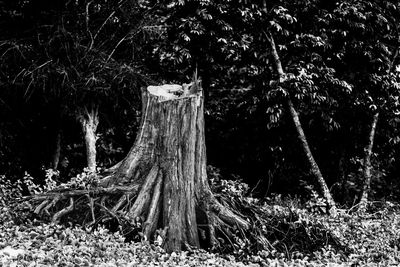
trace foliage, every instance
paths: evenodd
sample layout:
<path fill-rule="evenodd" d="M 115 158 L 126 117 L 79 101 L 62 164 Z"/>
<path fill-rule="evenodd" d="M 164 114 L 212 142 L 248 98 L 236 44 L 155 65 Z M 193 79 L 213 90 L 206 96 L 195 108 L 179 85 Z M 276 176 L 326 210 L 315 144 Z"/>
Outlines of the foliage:
<path fill-rule="evenodd" d="M 276 257 L 281 253 L 289 257 L 298 250 L 305 254 L 309 254 L 328 245 L 329 244 L 337 249 L 343 249 L 341 241 L 327 228 L 316 220 L 312 220 L 303 209 L 293 203 L 289 205 L 282 205 L 283 201 L 276 202 L 277 199 L 262 201 L 259 199 L 248 196 L 248 185 L 244 184 L 239 181 L 212 180 L 212 187 L 221 203 L 230 207 L 239 214 L 243 214 L 251 223 L 251 229 L 247 230 L 243 229 L 237 229 L 233 233 L 233 238 L 228 238 L 232 233 L 226 234 L 227 240 L 221 240 L 219 250 L 225 253 L 229 252 L 242 259 L 255 254 L 265 254 L 271 257 Z"/>
<path fill-rule="evenodd" d="M 82 228 L 78 226 L 65 226 L 53 224 L 47 224 L 32 218 L 17 219 L 22 215 L 16 206 L 10 205 L 16 197 L 21 196 L 20 190 L 2 178 L 1 187 L 1 195 L 2 223 L 0 229 L 0 252 L 3 265 L 18 264 L 26 267 L 33 262 L 48 266 L 60 265 L 117 266 L 269 266 L 348 266 L 354 264 L 368 266 L 376 264 L 395 265 L 400 263 L 400 255 L 398 251 L 400 236 L 397 222 L 399 218 L 399 206 L 390 202 L 377 202 L 370 206 L 369 213 L 364 215 L 350 213 L 342 209 L 337 219 L 306 211 L 297 199 L 283 198 L 279 195 L 266 199 L 265 202 L 246 196 L 247 186 L 239 182 L 230 181 L 220 182 L 215 174 L 213 186 L 217 190 L 219 198 L 242 212 L 247 211 L 250 219 L 257 215 L 257 220 L 252 221 L 253 226 L 251 230 L 243 235 L 239 229 L 231 240 L 219 240 L 224 244 L 218 249 L 225 254 L 220 255 L 198 250 L 167 254 L 155 242 L 151 244 L 147 242 L 129 242 L 118 232 L 113 233 L 101 226 L 94 228 Z M 260 245 L 260 231 L 266 236 L 269 247 L 265 249 L 256 248 Z M 15 216 L 7 217 L 10 212 L 15 212 Z M 346 245 L 337 247 L 338 243 Z M 216 175 L 218 170 L 213 169 Z M 236 196 L 232 197 L 232 191 Z"/>
<path fill-rule="evenodd" d="M 9 181 L 4 175 L 0 175 L 0 206 L 2 215 L 0 221 L 1 224 L 6 224 L 6 223 L 14 220 L 16 214 L 15 214 L 13 209 L 14 207 L 13 201 L 18 198 L 22 196 L 22 188 L 20 183 L 14 184 Z"/>
<path fill-rule="evenodd" d="M 8 265 L 15 264 L 23 266 L 27 266 L 33 262 L 40 265 L 49 266 L 161 266 L 204 266 L 244 266 L 243 264 L 223 259 L 207 252 L 196 251 L 191 253 L 187 252 L 167 254 L 163 252 L 161 248 L 151 245 L 143 243 L 130 243 L 124 242 L 124 238 L 119 233 L 110 233 L 106 229 L 102 228 L 92 231 L 73 227 L 67 228 L 58 225 L 50 224 L 37 224 L 35 222 L 29 225 L 20 225 L 22 226 L 11 225 L 7 228 L 3 227 L 0 231 L 0 252 L 3 265 Z"/>

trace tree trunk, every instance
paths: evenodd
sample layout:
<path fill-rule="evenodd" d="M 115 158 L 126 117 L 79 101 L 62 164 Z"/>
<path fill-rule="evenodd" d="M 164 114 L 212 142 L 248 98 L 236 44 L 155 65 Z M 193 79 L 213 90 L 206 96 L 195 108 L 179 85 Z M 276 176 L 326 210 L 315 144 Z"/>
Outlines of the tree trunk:
<path fill-rule="evenodd" d="M 363 165 L 363 184 L 361 196 L 358 209 L 361 212 L 365 212 L 365 211 L 367 207 L 368 198 L 368 194 L 370 189 L 371 181 L 371 168 L 372 170 L 371 159 L 372 151 L 374 143 L 377 123 L 378 123 L 379 113 L 375 113 L 372 120 L 369 135 L 368 142 L 364 150 L 365 152 L 364 160 Z"/>
<path fill-rule="evenodd" d="M 61 144 L 62 132 L 60 128 L 58 126 L 57 132 L 55 138 L 55 145 L 51 163 L 51 167 L 53 170 L 57 170 L 58 168 L 59 163 L 61 154 Z"/>
<path fill-rule="evenodd" d="M 293 104 L 289 98 L 288 102 L 289 110 L 292 118 L 300 141 L 308 162 L 310 166 L 310 170 L 312 174 L 316 177 L 318 183 L 321 189 L 323 195 L 326 201 L 328 208 L 328 213 L 331 215 L 336 216 L 336 206 L 335 202 L 325 181 L 317 163 L 314 158 L 310 148 L 306 137 L 301 124 L 298 114 L 293 105 Z"/>
<path fill-rule="evenodd" d="M 287 102 L 288 108 L 296 129 L 298 137 L 300 141 L 308 162 L 310 166 L 310 171 L 317 180 L 321 189 L 324 198 L 325 198 L 328 208 L 328 213 L 333 216 L 336 216 L 337 212 L 335 202 L 333 198 L 325 181 L 317 163 L 314 158 L 310 148 L 302 126 L 299 117 L 298 113 L 295 108 L 289 96 Z M 271 47 L 271 53 L 274 60 L 276 70 L 278 74 L 280 83 L 284 82 L 286 78 L 286 74 L 283 69 L 281 61 L 279 55 L 277 51 L 275 42 L 273 36 L 269 33 L 264 33 Z"/>
<path fill-rule="evenodd" d="M 119 164 L 115 165 L 101 181 L 101 187 L 128 186 L 133 189 L 125 194 L 109 209 L 114 213 L 124 210 L 131 220 L 142 221 L 144 238 L 148 240 L 154 237 L 156 228 L 162 228 L 165 235 L 163 246 L 168 252 L 181 250 L 186 247 L 198 247 L 205 242 L 210 246 L 215 246 L 218 242 L 215 236 L 215 228 L 227 226 L 249 228 L 249 223 L 217 201 L 209 188 L 206 171 L 206 154 L 204 124 L 203 96 L 199 83 L 191 84 L 191 89 L 185 92 L 180 85 L 149 86 L 147 90 L 143 90 L 142 99 L 143 109 L 141 125 L 134 145 L 128 154 Z M 135 201 L 130 204 L 129 200 L 136 197 Z"/>
<path fill-rule="evenodd" d="M 87 108 L 85 108 L 80 111 L 79 118 L 84 136 L 87 163 L 87 167 L 90 172 L 96 172 L 96 145 L 97 137 L 96 132 L 99 121 L 98 114 L 98 106 L 93 106 L 89 112 Z"/>

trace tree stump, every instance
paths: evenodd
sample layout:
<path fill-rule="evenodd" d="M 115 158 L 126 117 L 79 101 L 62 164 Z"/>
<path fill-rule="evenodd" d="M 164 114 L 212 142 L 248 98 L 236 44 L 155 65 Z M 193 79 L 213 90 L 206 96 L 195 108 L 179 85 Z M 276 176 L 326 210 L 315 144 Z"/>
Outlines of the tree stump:
<path fill-rule="evenodd" d="M 227 227 L 236 227 L 249 228 L 249 223 L 234 212 L 217 201 L 210 189 L 207 178 L 206 167 L 206 153 L 204 123 L 203 93 L 198 82 L 187 85 L 172 85 L 150 86 L 142 91 L 142 118 L 140 127 L 134 144 L 127 156 L 118 164 L 110 168 L 101 180 L 97 188 L 80 192 L 56 192 L 37 198 L 41 200 L 36 209 L 37 214 L 45 207 L 49 210 L 48 206 L 56 200 L 64 199 L 69 205 L 61 211 L 59 209 L 53 217 L 54 222 L 60 220 L 60 214 L 64 215 L 71 211 L 71 205 L 76 205 L 80 195 L 88 195 L 89 206 L 94 207 L 94 201 L 110 214 L 117 216 L 121 214 L 133 221 L 141 221 L 144 240 L 152 240 L 157 229 L 162 229 L 164 234 L 163 241 L 163 247 L 167 252 L 178 251 L 190 247 L 200 247 L 200 244 L 213 247 L 218 243 L 216 236 L 216 229 Z M 93 221 L 97 216 L 91 207 Z M 114 201 L 106 199 L 113 194 Z"/>

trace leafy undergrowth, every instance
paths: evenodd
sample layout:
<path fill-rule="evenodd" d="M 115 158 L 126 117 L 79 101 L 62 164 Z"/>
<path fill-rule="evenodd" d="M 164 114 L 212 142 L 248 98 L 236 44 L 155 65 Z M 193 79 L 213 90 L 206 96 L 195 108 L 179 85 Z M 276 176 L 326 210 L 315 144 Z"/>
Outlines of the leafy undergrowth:
<path fill-rule="evenodd" d="M 258 263 L 262 266 L 276 266 L 302 266 L 400 266 L 400 205 L 389 202 L 382 202 L 370 203 L 368 213 L 360 214 L 352 210 L 339 210 L 338 216 L 333 218 L 323 214 L 324 204 L 314 200 L 310 205 L 299 205 L 299 201 L 295 200 L 281 201 L 271 200 L 263 202 L 250 198 L 245 198 L 236 196 L 235 199 L 226 200 L 225 203 L 242 212 L 248 210 L 253 226 L 250 232 L 258 231 L 263 233 L 270 245 L 270 249 L 262 250 L 252 254 L 252 252 L 257 251 L 258 233 L 248 233 L 246 238 L 238 237 L 242 243 L 241 248 L 230 252 L 245 262 Z M 232 198 L 233 192 L 219 195 L 223 203 L 225 198 Z M 239 242 L 234 242 L 234 246 L 238 246 Z"/>
<path fill-rule="evenodd" d="M 220 255 L 198 250 L 187 252 L 167 254 L 159 247 L 151 244 L 138 242 L 133 243 L 125 242 L 124 238 L 118 233 L 112 233 L 103 228 L 92 231 L 86 230 L 79 227 L 67 227 L 59 225 L 36 222 L 17 225 L 13 222 L 3 220 L 0 229 L 0 266 L 123 266 L 378 266 L 399 266 L 400 262 L 399 248 L 400 244 L 400 213 L 384 207 L 373 213 L 366 215 L 355 215 L 342 212 L 338 218 L 332 219 L 322 215 L 307 214 L 309 221 L 317 221 L 331 230 L 341 234 L 352 252 L 346 253 L 329 246 L 310 253 L 299 251 L 284 252 L 274 249 L 259 252 L 255 255 L 249 255 L 238 262 L 234 256 Z M 3 208 L 2 214 L 7 214 L 8 210 Z"/>
<path fill-rule="evenodd" d="M 220 239 L 220 247 L 212 253 L 202 250 L 198 250 L 167 254 L 158 245 L 141 242 L 127 242 L 119 232 L 113 233 L 101 227 L 89 230 L 81 227 L 50 224 L 34 219 L 17 208 L 18 204 L 12 200 L 21 196 L 21 191 L 16 185 L 6 182 L 0 183 L 0 266 L 400 266 L 400 210 L 399 206 L 389 202 L 372 203 L 367 214 L 355 214 L 350 210 L 340 210 L 338 218 L 331 218 L 323 214 L 324 204 L 316 199 L 302 206 L 296 199 L 283 201 L 279 198 L 272 198 L 262 201 L 245 196 L 246 184 L 228 181 L 211 182 L 217 197 L 222 203 L 247 216 L 252 226 L 250 230 L 238 229 L 231 229 L 231 238 Z"/>
<path fill-rule="evenodd" d="M 49 266 L 243 266 L 243 264 L 217 257 L 213 254 L 202 251 L 187 252 L 167 254 L 163 252 L 162 248 L 143 243 L 130 243 L 124 242 L 124 238 L 117 233 L 110 233 L 105 229 L 101 228 L 91 232 L 76 227 L 72 228 L 65 228 L 59 225 L 49 224 L 39 224 L 41 225 L 19 226 L 11 225 L 3 226 L 0 235 L 0 252 L 1 264 L 5 266 L 14 264 L 16 266 L 38 266 L 42 265 Z"/>
<path fill-rule="evenodd" d="M 375 266 L 379 263 L 379 266 L 400 266 L 400 211 L 399 206 L 389 202 L 378 202 L 372 204 L 367 214 L 354 214 L 343 211 L 341 215 L 336 219 L 332 219 L 325 217 L 318 217 L 315 219 L 319 220 L 333 231 L 340 233 L 343 238 L 346 242 L 351 251 L 346 257 L 342 257 L 338 262 L 345 262 L 353 266 Z M 333 252 L 329 255 L 323 251 L 319 251 L 314 253 L 315 258 L 331 260 L 340 259 Z"/>
<path fill-rule="evenodd" d="M 296 266 L 400 266 L 400 205 L 386 201 L 370 202 L 368 211 L 363 214 L 356 213 L 357 207 L 349 210 L 341 209 L 337 217 L 333 218 L 326 215 L 326 203 L 315 194 L 304 206 L 298 199 L 288 199 L 284 200 L 279 196 L 262 201 L 244 196 L 242 191 L 246 190 L 246 184 L 225 181 L 231 185 L 224 185 L 221 190 L 213 189 L 218 192 L 221 201 L 244 214 L 248 214 L 253 227 L 245 240 L 246 245 L 241 247 L 242 251 L 237 249 L 232 252 L 241 259 L 246 261 L 263 263 L 271 259 L 284 259 L 285 264 Z M 271 246 L 270 250 L 262 250 L 251 256 L 251 252 L 256 250 L 258 234 L 253 232 L 261 230 Z"/>

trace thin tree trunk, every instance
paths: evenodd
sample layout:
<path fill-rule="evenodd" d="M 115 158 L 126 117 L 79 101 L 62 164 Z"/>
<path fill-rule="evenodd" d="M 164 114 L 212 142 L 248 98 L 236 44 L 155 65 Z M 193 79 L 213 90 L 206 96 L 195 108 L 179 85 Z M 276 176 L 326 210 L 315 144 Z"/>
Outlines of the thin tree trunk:
<path fill-rule="evenodd" d="M 298 137 L 300 141 L 310 167 L 311 172 L 317 180 L 328 206 L 328 213 L 333 216 L 336 216 L 337 211 L 335 202 L 324 179 L 322 174 L 317 163 L 314 158 L 309 145 L 307 139 L 300 121 L 298 113 L 295 108 L 289 96 L 287 102 L 288 108 L 296 129 Z M 278 53 L 276 47 L 273 36 L 269 33 L 264 33 L 271 47 L 271 51 L 274 61 L 276 70 L 279 76 L 279 82 L 284 82 L 286 78 L 286 74 L 283 69 L 281 61 Z"/>
<path fill-rule="evenodd" d="M 336 205 L 334 200 L 325 181 L 318 165 L 314 158 L 304 132 L 300 121 L 299 116 L 292 103 L 289 98 L 288 103 L 290 113 L 297 131 L 298 137 L 302 145 L 303 150 L 306 156 L 308 162 L 310 166 L 311 173 L 315 176 L 320 187 L 323 195 L 326 201 L 328 206 L 328 210 L 330 215 L 336 216 Z"/>
<path fill-rule="evenodd" d="M 372 151 L 374 143 L 376 130 L 377 125 L 379 117 L 379 113 L 375 113 L 372 120 L 369 135 L 368 142 L 364 150 L 365 151 L 365 155 L 363 165 L 363 179 L 364 177 L 362 191 L 358 209 L 361 212 L 365 212 L 366 208 L 367 208 L 368 198 L 368 194 L 370 189 L 371 181 L 371 168 L 372 170 L 371 159 Z"/>
<path fill-rule="evenodd" d="M 56 136 L 55 143 L 54 151 L 51 164 L 51 168 L 54 170 L 57 170 L 58 168 L 59 163 L 61 154 L 61 146 L 62 132 L 60 128 L 60 126 L 57 130 Z"/>
<path fill-rule="evenodd" d="M 339 160 L 338 165 L 338 176 L 337 180 L 339 181 L 339 186 L 340 194 L 342 202 L 346 202 L 348 197 L 348 191 L 346 187 L 347 180 L 346 169 L 346 149 L 344 146 L 341 151 Z"/>
<path fill-rule="evenodd" d="M 79 118 L 84 136 L 86 155 L 87 163 L 87 167 L 89 171 L 94 172 L 96 171 L 96 145 L 97 137 L 96 132 L 99 121 L 98 112 L 98 106 L 93 106 L 90 111 L 86 108 L 82 109 L 80 115 L 79 113 Z"/>

